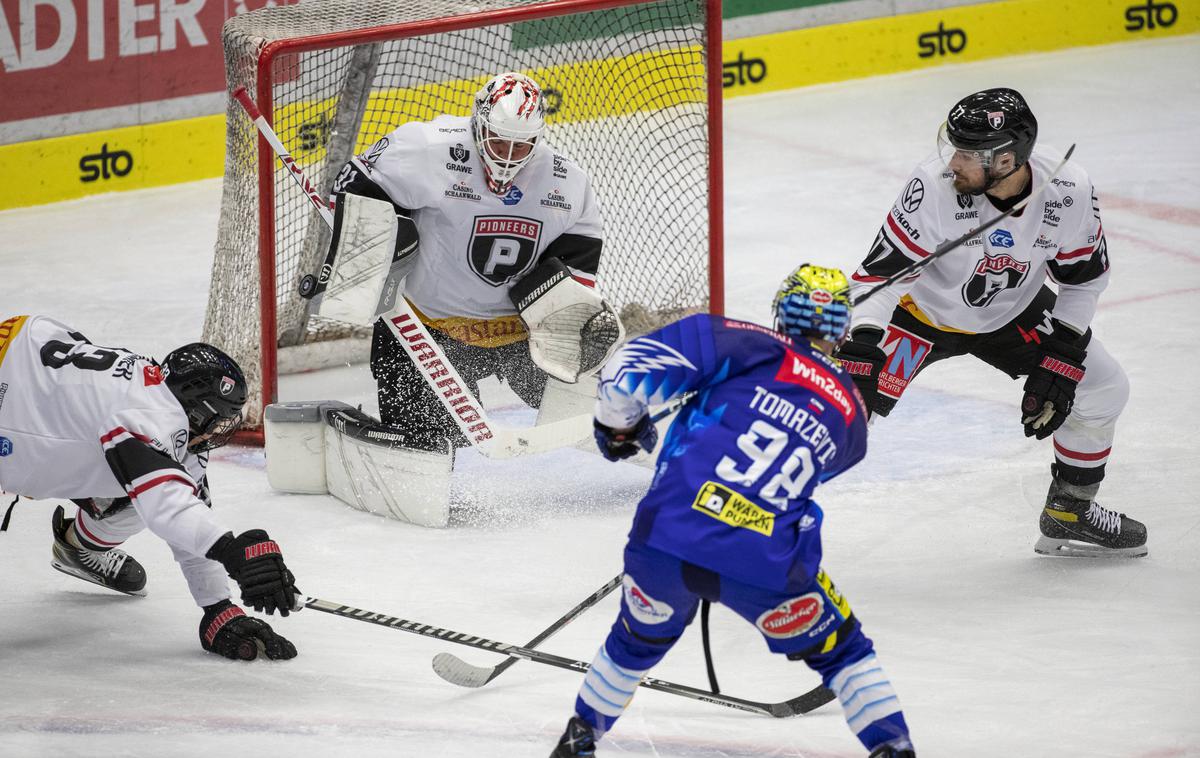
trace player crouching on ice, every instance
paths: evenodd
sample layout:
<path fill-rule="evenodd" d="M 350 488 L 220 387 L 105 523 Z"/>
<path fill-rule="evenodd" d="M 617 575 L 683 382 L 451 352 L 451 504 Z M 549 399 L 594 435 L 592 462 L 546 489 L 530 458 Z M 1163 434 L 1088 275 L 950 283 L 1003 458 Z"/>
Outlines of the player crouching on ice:
<path fill-rule="evenodd" d="M 129 595 L 145 595 L 146 573 L 139 563 L 117 547 L 145 528 L 169 544 L 196 602 L 204 611 L 199 630 L 202 648 L 234 660 L 295 658 L 297 649 L 263 621 L 247 616 L 231 602 L 225 572 L 239 584 L 244 605 L 284 616 L 299 608 L 300 596 L 278 546 L 261 528 L 235 536 L 213 517 L 206 478 L 208 452 L 225 444 L 239 425 L 247 388 L 241 369 L 229 356 L 209 344 L 193 343 L 170 352 L 161 365 L 125 349 L 96 346 L 72 328 L 45 316 L 17 316 L 0 322 L 0 489 L 34 499 L 69 498 L 79 506 L 76 517 L 70 520 L 61 505 L 52 514 L 54 569 Z"/>
<path fill-rule="evenodd" d="M 785 280 L 774 301 L 775 329 L 708 315 L 695 315 L 627 343 L 603 368 L 595 417 L 596 438 L 602 453 L 613 461 L 656 447 L 657 433 L 647 414 L 648 407 L 695 391 L 667 432 L 651 488 L 639 503 L 624 555 L 623 597 L 619 616 L 586 676 L 565 731 L 551 758 L 594 755 L 596 741 L 615 724 L 647 672 L 663 658 L 692 620 L 701 599 L 722 603 L 757 627 L 772 651 L 808 664 L 840 698 L 848 724 L 874 758 L 915 758 L 897 697 L 856 617 L 820 566 L 822 509 L 811 499 L 816 486 L 857 464 L 866 453 L 867 413 L 854 384 L 830 354 L 845 337 L 850 322 L 849 285 L 841 270 L 802 265 Z"/>

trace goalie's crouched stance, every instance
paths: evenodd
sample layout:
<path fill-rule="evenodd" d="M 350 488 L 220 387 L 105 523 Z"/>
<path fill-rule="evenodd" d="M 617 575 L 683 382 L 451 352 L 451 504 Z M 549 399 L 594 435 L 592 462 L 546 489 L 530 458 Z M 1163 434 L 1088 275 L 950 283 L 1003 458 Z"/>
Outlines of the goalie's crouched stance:
<path fill-rule="evenodd" d="M 599 367 L 625 336 L 617 314 L 592 287 L 579 283 L 560 259 L 548 257 L 509 289 L 509 297 L 519 314 L 489 319 L 448 318 L 432 320 L 419 313 L 431 335 L 478 399 L 478 381 L 492 375 L 505 382 L 524 403 L 533 408 L 540 407 L 548 375 L 570 384 Z M 412 447 L 428 450 L 444 450 L 446 438 L 457 448 L 469 444 L 422 374 L 382 322 L 376 322 L 370 364 L 377 383 L 381 421 L 401 429 Z"/>

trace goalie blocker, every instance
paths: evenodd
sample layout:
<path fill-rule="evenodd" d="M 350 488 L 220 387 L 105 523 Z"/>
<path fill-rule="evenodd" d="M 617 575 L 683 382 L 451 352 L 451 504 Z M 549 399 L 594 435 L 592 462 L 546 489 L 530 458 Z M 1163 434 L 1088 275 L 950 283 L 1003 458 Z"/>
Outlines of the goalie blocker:
<path fill-rule="evenodd" d="M 616 312 L 593 288 L 577 281 L 563 262 L 556 258 L 547 258 L 511 288 L 510 297 L 525 323 L 529 336 L 529 352 L 534 363 L 552 377 L 568 383 L 577 383 L 581 377 L 598 369 L 624 340 L 624 329 Z"/>

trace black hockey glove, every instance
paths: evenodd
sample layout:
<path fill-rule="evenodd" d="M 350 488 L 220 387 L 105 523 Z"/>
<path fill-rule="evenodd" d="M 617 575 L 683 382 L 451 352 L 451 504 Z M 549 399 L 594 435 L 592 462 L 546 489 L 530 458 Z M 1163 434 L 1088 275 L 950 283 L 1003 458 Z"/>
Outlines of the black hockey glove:
<path fill-rule="evenodd" d="M 262 529 L 253 529 L 236 537 L 230 532 L 221 537 L 206 554 L 208 558 L 220 562 L 241 588 L 243 604 L 270 615 L 278 610 L 281 615 L 286 617 L 290 611 L 299 609 L 300 592 L 295 585 L 293 576 L 284 563 L 279 546 Z"/>
<path fill-rule="evenodd" d="M 896 403 L 895 399 L 880 395 L 878 389 L 878 379 L 887 357 L 879 345 L 883 335 L 883 331 L 875 327 L 861 327 L 854 330 L 850 339 L 839 347 L 835 355 L 852 379 L 862 396 L 869 414 L 888 415 Z"/>
<path fill-rule="evenodd" d="M 619 432 L 593 419 L 594 435 L 600 451 L 604 457 L 610 461 L 622 460 L 634 456 L 640 449 L 652 453 L 657 443 L 659 433 L 648 415 L 644 415 L 637 424 L 627 431 Z"/>
<path fill-rule="evenodd" d="M 221 655 L 232 660 L 255 660 L 260 653 L 272 660 L 284 660 L 296 657 L 297 651 L 293 644 L 282 636 L 275 633 L 269 625 L 261 620 L 246 616 L 243 611 L 228 600 L 203 607 L 205 612 L 200 624 L 199 632 L 201 644 L 204 650 Z"/>
<path fill-rule="evenodd" d="M 1064 422 L 1072 407 L 1077 386 L 1084 376 L 1083 362 L 1086 356 L 1086 350 L 1077 344 L 1080 336 L 1055 320 L 1053 334 L 1042 341 L 1036 364 L 1027 378 L 1025 384 L 1021 410 L 1025 436 L 1033 436 L 1040 440 L 1050 436 Z"/>

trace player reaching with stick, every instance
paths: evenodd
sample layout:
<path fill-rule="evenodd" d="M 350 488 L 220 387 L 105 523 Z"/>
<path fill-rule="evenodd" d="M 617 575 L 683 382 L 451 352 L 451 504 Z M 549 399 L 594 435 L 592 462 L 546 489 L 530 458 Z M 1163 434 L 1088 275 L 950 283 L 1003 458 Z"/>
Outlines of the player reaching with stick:
<path fill-rule="evenodd" d="M 551 758 L 595 755 L 595 744 L 620 717 L 643 676 L 663 658 L 691 622 L 701 599 L 722 603 L 756 627 L 772 651 L 809 665 L 840 698 L 849 726 L 874 758 L 911 758 L 915 756 L 898 699 L 854 613 L 820 566 L 822 510 L 812 498 L 817 486 L 856 465 L 866 453 L 866 411 L 850 378 L 829 355 L 845 335 L 850 321 L 848 283 L 842 271 L 805 265 L 786 278 L 774 301 L 775 329 L 708 315 L 695 315 L 628 343 L 603 367 L 594 423 L 601 452 L 612 461 L 654 449 L 658 438 L 647 407 L 695 391 L 667 432 L 652 485 L 639 504 L 624 555 L 623 595 L 619 616 L 585 678 L 569 723 Z"/>
<path fill-rule="evenodd" d="M 968 239 L 963 248 L 936 259 L 917 275 L 900 279 L 855 308 L 850 339 L 837 354 L 858 385 L 872 413 L 887 416 L 915 375 L 937 361 L 969 353 L 1014 378 L 1025 377 L 1020 417 L 1026 436 L 1053 437 L 1052 478 L 1040 519 L 1038 553 L 1068 556 L 1146 556 L 1147 529 L 1141 522 L 1100 506 L 1095 500 L 1114 439 L 1116 422 L 1129 396 L 1126 373 L 1088 328 L 1109 278 L 1109 259 L 1095 191 L 1085 170 L 1068 163 L 1058 176 L 1050 176 L 1058 158 L 1036 147 L 1037 122 L 1023 97 L 1016 90 L 1000 88 L 973 93 L 953 106 L 939 134 L 939 150 L 916 168 L 886 219 L 868 256 L 852 278 L 856 297 L 925 258 L 934 250 L 1009 211 L 1038 190 L 1044 193 L 987 233 Z M 1047 286 L 1047 277 L 1057 284 L 1057 294 Z"/>
<path fill-rule="evenodd" d="M 146 574 L 142 566 L 118 546 L 145 528 L 169 544 L 197 605 L 204 609 L 199 631 L 202 648 L 234 660 L 295 658 L 295 647 L 263 621 L 247 616 L 230 599 L 226 573 L 239 584 L 244 605 L 285 616 L 298 607 L 299 594 L 277 544 L 260 528 L 234 536 L 212 515 L 206 475 L 208 452 L 225 444 L 239 425 L 247 386 L 240 368 L 225 353 L 206 343 L 192 343 L 170 352 L 160 364 L 124 349 L 97 346 L 68 326 L 45 316 L 17 316 L 0 322 L 0 489 L 26 497 L 72 499 L 79 511 L 69 519 L 61 505 L 53 512 L 53 568 L 124 594 L 145 595 Z"/>

